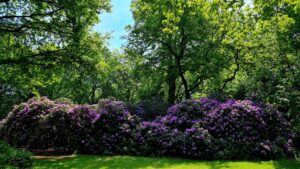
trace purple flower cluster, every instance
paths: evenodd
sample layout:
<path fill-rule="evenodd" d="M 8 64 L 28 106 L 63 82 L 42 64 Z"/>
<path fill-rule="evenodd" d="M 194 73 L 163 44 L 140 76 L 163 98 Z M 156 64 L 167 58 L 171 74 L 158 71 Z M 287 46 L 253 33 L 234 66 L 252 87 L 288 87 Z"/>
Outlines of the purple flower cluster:
<path fill-rule="evenodd" d="M 23 147 L 33 151 L 48 150 L 53 150 L 55 154 L 56 152 L 64 153 L 71 152 L 82 147 L 83 147 L 82 142 L 85 142 L 88 135 L 89 129 L 92 123 L 97 117 L 96 112 L 87 106 L 77 106 L 70 104 L 52 101 L 44 97 L 40 98 L 34 98 L 25 103 L 20 104 L 10 113 L 6 119 L 1 130 L 1 137 L 7 142 L 16 147 Z"/>
<path fill-rule="evenodd" d="M 248 159 L 253 157 L 268 158 L 275 158 L 283 155 L 286 153 L 291 153 L 291 151 L 284 147 L 292 136 L 288 129 L 289 129 L 289 124 L 283 117 L 281 113 L 267 105 L 265 106 L 256 104 L 249 100 L 228 100 L 217 108 L 209 113 L 207 129 L 215 139 L 215 145 L 218 149 L 216 156 L 219 159 L 225 156 L 231 159 L 238 158 L 244 158 Z"/>
<path fill-rule="evenodd" d="M 82 106 L 69 103 L 52 101 L 43 97 L 39 99 L 34 98 L 16 107 L 1 124 L 0 136 L 9 143 L 18 147 L 25 147 L 31 150 L 40 149 L 57 149 L 61 148 L 67 151 L 77 150 L 81 153 L 98 154 L 117 154 L 163 156 L 171 156 L 201 159 L 271 159 L 291 155 L 294 150 L 290 125 L 280 112 L 270 105 L 257 104 L 249 100 L 228 100 L 223 103 L 213 99 L 204 98 L 199 100 L 186 100 L 169 108 L 166 114 L 151 121 L 147 120 L 143 121 L 133 113 L 129 112 L 127 105 L 123 102 L 106 99 L 100 102 L 97 111 L 87 105 Z"/>
<path fill-rule="evenodd" d="M 178 130 L 177 129 L 171 130 L 170 128 L 163 124 L 157 121 L 152 121 L 154 122 L 142 122 L 139 126 L 137 131 L 135 134 L 134 138 L 137 145 L 137 155 L 149 155 L 153 156 L 162 155 L 166 155 L 168 150 L 170 150 L 172 145 L 175 145 L 171 141 L 170 139 L 172 138 L 176 139 Z"/>
<path fill-rule="evenodd" d="M 122 102 L 118 101 L 106 100 L 105 102 L 101 103 L 98 109 L 99 116 L 94 122 L 91 128 L 91 134 L 88 142 L 85 149 L 90 153 L 103 154 L 128 154 L 133 152 L 132 148 L 134 144 L 133 141 L 133 136 L 135 132 L 136 127 L 139 123 L 139 120 L 137 116 L 131 114 L 128 110 L 127 106 Z"/>
<path fill-rule="evenodd" d="M 69 113 L 68 113 L 70 121 L 72 121 L 71 126 L 75 136 L 76 136 L 76 139 L 74 147 L 78 146 L 77 147 L 78 151 L 83 153 L 87 152 L 85 149 L 86 144 L 91 136 L 90 128 L 91 128 L 94 122 L 98 119 L 99 119 L 99 115 L 91 106 L 87 105 L 78 105 L 69 109 Z M 74 141 L 71 143 L 74 144 Z"/>
<path fill-rule="evenodd" d="M 213 159 L 251 159 L 255 158 L 268 159 L 281 157 L 287 155 L 291 155 L 293 150 L 289 123 L 284 118 L 282 114 L 269 105 L 256 104 L 249 100 L 229 100 L 223 103 L 205 98 L 200 100 L 187 100 L 180 103 L 169 108 L 168 114 L 153 121 L 141 123 L 139 137 L 137 142 L 141 143 L 140 147 L 142 152 L 146 155 L 169 155 L 190 158 Z"/>
<path fill-rule="evenodd" d="M 178 130 L 183 131 L 188 128 L 192 127 L 193 124 L 201 122 L 206 123 L 208 113 L 220 105 L 218 101 L 213 99 L 203 98 L 204 99 L 196 100 L 186 100 L 178 104 L 171 106 L 168 110 L 168 114 L 155 120 L 157 120 L 162 123 L 173 128 L 177 128 Z"/>

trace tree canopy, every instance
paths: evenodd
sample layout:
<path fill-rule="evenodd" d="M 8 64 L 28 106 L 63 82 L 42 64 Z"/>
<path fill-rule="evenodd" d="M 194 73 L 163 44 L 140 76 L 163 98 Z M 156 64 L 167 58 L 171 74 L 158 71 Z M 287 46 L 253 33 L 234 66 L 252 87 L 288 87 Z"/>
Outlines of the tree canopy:
<path fill-rule="evenodd" d="M 274 104 L 291 119 L 299 119 L 300 91 L 300 2 L 295 0 L 255 0 L 251 2 L 240 0 L 132 0 L 131 9 L 133 15 L 134 23 L 126 28 L 128 33 L 124 50 L 111 50 L 108 45 L 109 36 L 96 33 L 93 29 L 94 25 L 100 22 L 99 14 L 111 11 L 110 0 L 79 0 L 75 1 L 67 0 L 5 0 L 0 2 L 0 107 L 1 117 L 11 110 L 12 106 L 33 96 L 47 96 L 52 99 L 68 98 L 77 103 L 84 103 L 95 104 L 99 99 L 111 97 L 128 102 L 137 103 L 148 99 L 159 98 L 171 105 L 186 99 L 206 97 L 219 98 L 248 99 L 266 102 Z"/>

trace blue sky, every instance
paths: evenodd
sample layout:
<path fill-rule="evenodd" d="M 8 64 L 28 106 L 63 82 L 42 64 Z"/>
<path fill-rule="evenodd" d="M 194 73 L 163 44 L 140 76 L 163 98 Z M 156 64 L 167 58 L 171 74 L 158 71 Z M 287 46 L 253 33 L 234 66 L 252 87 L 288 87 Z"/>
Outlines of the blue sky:
<path fill-rule="evenodd" d="M 121 39 L 121 37 L 127 34 L 125 30 L 125 27 L 130 24 L 133 23 L 132 14 L 130 10 L 130 6 L 131 0 L 113 0 L 111 1 L 112 7 L 111 13 L 104 13 L 100 15 L 101 22 L 94 27 L 94 30 L 101 33 L 106 34 L 104 33 L 112 32 L 112 37 L 110 41 L 110 45 L 109 45 L 111 49 L 115 49 L 120 48 L 122 44 L 126 42 L 125 40 Z"/>

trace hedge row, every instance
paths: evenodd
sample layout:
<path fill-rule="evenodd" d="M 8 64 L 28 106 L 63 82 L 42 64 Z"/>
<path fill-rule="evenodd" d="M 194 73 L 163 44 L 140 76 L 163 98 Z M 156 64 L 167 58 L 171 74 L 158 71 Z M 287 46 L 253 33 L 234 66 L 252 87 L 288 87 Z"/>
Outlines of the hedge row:
<path fill-rule="evenodd" d="M 130 112 L 126 104 L 118 101 L 105 100 L 100 103 L 97 110 L 88 105 L 76 105 L 68 103 L 52 101 L 45 97 L 32 99 L 27 102 L 17 106 L 3 121 L 0 133 L 1 138 L 12 145 L 18 147 L 26 148 L 34 152 L 38 152 L 42 150 L 50 150 L 68 153 L 78 150 L 79 153 L 96 154 L 117 154 L 159 156 L 171 156 L 188 158 L 207 159 L 271 159 L 293 155 L 293 136 L 290 130 L 290 125 L 280 112 L 270 105 L 258 104 L 248 100 L 229 100 L 223 103 L 216 100 L 206 98 L 198 100 L 187 100 L 170 107 L 165 115 L 158 117 L 151 121 L 144 121 L 138 115 L 145 111 L 140 109 Z"/>

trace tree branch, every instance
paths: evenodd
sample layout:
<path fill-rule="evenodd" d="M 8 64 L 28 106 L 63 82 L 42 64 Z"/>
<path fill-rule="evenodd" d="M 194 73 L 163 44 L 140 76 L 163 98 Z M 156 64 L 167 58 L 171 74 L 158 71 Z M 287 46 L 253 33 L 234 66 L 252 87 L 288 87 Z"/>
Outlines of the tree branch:
<path fill-rule="evenodd" d="M 224 83 L 220 89 L 219 91 L 220 93 L 223 92 L 223 91 L 229 82 L 233 81 L 235 78 L 237 73 L 240 69 L 240 65 L 238 61 L 239 57 L 240 50 L 236 50 L 234 58 L 235 63 L 237 67 L 234 71 L 232 76 L 226 79 L 225 79 Z"/>
<path fill-rule="evenodd" d="M 12 58 L 0 60 L 0 65 L 9 65 L 26 64 L 37 65 L 41 66 L 45 65 L 49 65 L 50 62 L 45 61 L 35 60 L 32 58 L 39 56 L 44 56 L 59 55 L 57 54 L 63 50 L 56 50 L 54 51 L 47 51 L 40 53 L 35 54 L 28 56 L 24 56 L 20 57 L 17 59 L 12 59 Z"/>
<path fill-rule="evenodd" d="M 0 20 L 3 19 L 19 18 L 29 18 L 39 16 L 45 16 L 52 15 L 57 12 L 63 9 L 64 8 L 61 8 L 57 9 L 47 13 L 37 13 L 29 15 L 10 15 L 2 16 L 1 15 Z"/>
<path fill-rule="evenodd" d="M 20 25 L 22 26 L 13 29 L 9 29 L 5 28 L 3 29 L 4 28 L 0 28 L 0 32 L 13 32 L 11 33 L 15 32 L 18 32 L 22 30 L 24 28 L 31 28 L 29 26 L 25 25 Z"/>

